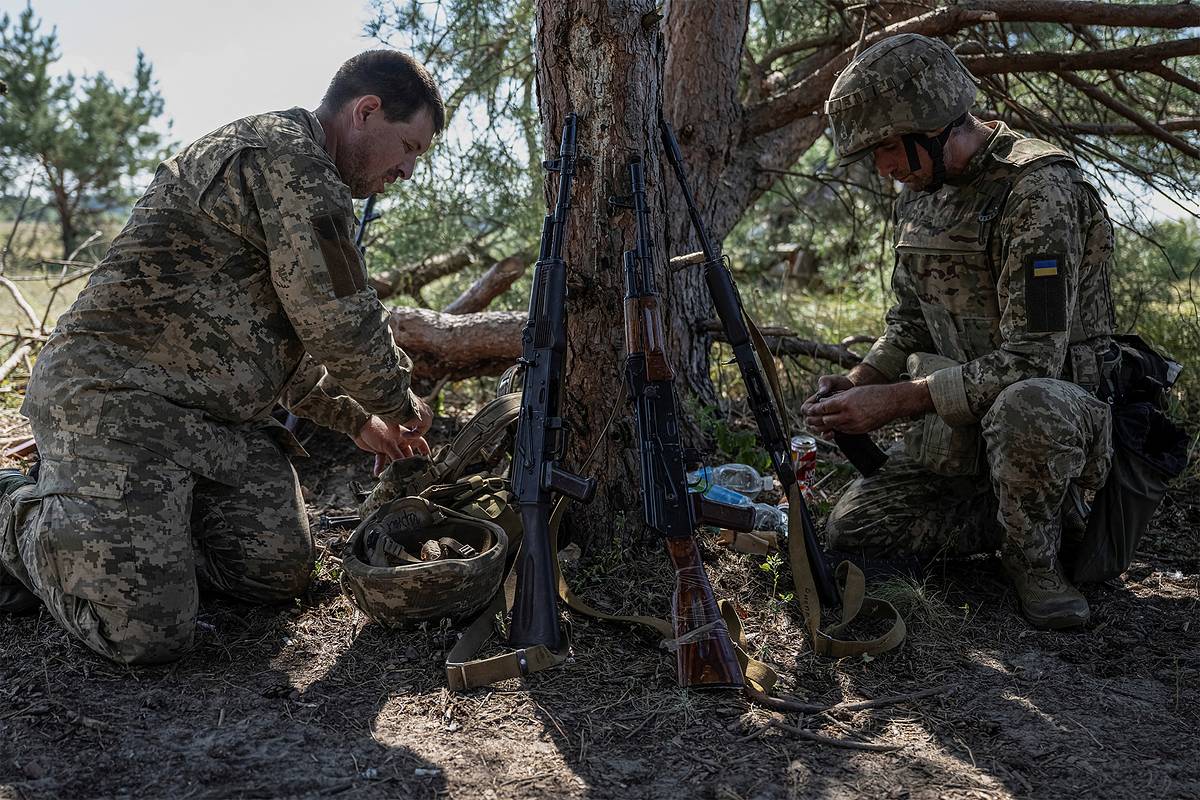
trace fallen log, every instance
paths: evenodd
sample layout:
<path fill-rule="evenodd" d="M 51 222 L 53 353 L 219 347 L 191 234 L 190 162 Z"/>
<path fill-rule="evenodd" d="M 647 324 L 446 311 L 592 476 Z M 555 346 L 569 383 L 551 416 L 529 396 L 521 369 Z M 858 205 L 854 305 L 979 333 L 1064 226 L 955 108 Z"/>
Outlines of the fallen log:
<path fill-rule="evenodd" d="M 480 251 L 476 248 L 468 246 L 449 252 L 431 256 L 419 262 L 381 271 L 371 276 L 369 281 L 381 299 L 400 294 L 411 296 L 421 300 L 420 292 L 427 285 L 438 278 L 458 272 L 480 259 Z"/>
<path fill-rule="evenodd" d="M 504 293 L 526 271 L 527 259 L 522 253 L 501 260 L 494 264 L 457 298 L 443 309 L 443 313 L 456 315 L 483 311 L 488 307 L 494 298 Z"/>
<path fill-rule="evenodd" d="M 488 375 L 498 375 L 515 361 L 521 350 L 521 331 L 527 316 L 525 312 L 478 312 L 463 314 L 452 314 L 424 309 L 400 307 L 391 310 L 391 327 L 396 341 L 414 361 L 414 375 L 431 382 L 446 378 L 453 380 Z M 849 368 L 860 362 L 862 358 L 843 345 L 817 342 L 796 336 L 786 328 L 768 327 L 762 330 L 772 352 L 778 355 L 805 355 Z M 717 340 L 725 340 L 719 321 L 709 320 L 698 324 L 697 328 Z"/>
<path fill-rule="evenodd" d="M 464 314 L 448 314 L 427 309 L 399 307 L 390 311 L 391 330 L 397 343 L 413 360 L 415 376 L 432 382 L 445 378 L 452 380 L 489 375 L 499 375 L 512 364 L 521 353 L 521 331 L 528 315 L 524 312 L 479 312 Z"/>
<path fill-rule="evenodd" d="M 4 380 L 10 372 L 23 362 L 26 356 L 30 354 L 32 350 L 32 346 L 28 344 L 21 344 L 3 364 L 0 364 L 0 381 Z"/>

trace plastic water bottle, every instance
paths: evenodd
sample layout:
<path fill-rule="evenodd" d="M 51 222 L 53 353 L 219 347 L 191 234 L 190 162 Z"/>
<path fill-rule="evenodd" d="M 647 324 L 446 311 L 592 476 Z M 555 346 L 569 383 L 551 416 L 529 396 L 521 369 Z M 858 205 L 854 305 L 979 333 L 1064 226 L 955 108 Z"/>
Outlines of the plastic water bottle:
<path fill-rule="evenodd" d="M 730 505 L 739 506 L 749 505 L 752 501 L 743 494 L 716 483 L 714 479 L 714 470 L 709 467 L 704 467 L 688 474 L 688 485 L 689 492 L 702 494 L 712 500 Z"/>
<path fill-rule="evenodd" d="M 755 514 L 754 529 L 761 531 L 773 531 L 786 534 L 788 530 L 788 520 L 786 511 L 776 506 L 764 503 L 753 503 Z"/>
<path fill-rule="evenodd" d="M 735 491 L 748 497 L 752 500 L 756 498 L 764 491 L 768 491 L 774 487 L 774 478 L 769 476 L 762 476 L 751 466 L 739 463 L 728 463 L 719 466 L 712 470 L 713 483 Z"/>

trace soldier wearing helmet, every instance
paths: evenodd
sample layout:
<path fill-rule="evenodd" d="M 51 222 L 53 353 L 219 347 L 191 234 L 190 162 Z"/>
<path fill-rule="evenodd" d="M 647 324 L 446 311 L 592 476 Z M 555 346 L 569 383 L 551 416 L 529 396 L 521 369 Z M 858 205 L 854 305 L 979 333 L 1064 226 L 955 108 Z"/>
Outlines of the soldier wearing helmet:
<path fill-rule="evenodd" d="M 1020 136 L 1000 122 L 983 122 L 970 113 L 976 82 L 946 44 L 909 33 L 887 39 L 863 51 L 838 77 L 826 105 L 840 162 L 871 156 L 879 173 L 905 184 L 895 208 L 894 304 L 887 313 L 885 330 L 861 363 L 844 376 L 824 375 L 801 411 L 816 432 L 867 433 L 904 416 L 917 419 L 880 474 L 854 482 L 830 514 L 827 530 L 830 546 L 855 557 L 933 556 L 999 550 L 1024 614 L 1038 628 L 1070 628 L 1086 624 L 1090 611 L 1086 598 L 1069 581 L 1061 566 L 1079 528 L 1071 512 L 1073 495 L 1102 486 L 1111 461 L 1110 408 L 1096 396 L 1115 321 L 1108 279 L 1113 248 L 1112 227 L 1097 191 L 1070 156 L 1050 143 Z"/>

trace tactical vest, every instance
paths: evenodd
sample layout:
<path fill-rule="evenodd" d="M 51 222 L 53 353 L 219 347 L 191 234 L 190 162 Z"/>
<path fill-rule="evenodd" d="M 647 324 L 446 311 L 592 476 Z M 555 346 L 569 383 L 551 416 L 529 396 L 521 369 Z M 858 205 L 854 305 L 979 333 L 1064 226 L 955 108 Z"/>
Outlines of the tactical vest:
<path fill-rule="evenodd" d="M 897 211 L 895 242 L 898 270 L 904 270 L 915 285 L 922 313 L 937 353 L 962 364 L 1001 348 L 1000 321 L 1007 288 L 1000 282 L 1005 242 L 997 235 L 1013 187 L 1027 175 L 1053 164 L 1066 165 L 1074 185 L 1090 195 L 1093 205 L 1079 269 L 1078 293 L 1073 303 L 1068 355 L 1061 376 L 1094 391 L 1098 386 L 1100 361 L 1115 325 L 1108 278 L 1112 254 L 1112 228 L 1098 194 L 1069 154 L 1041 140 L 1021 138 L 1002 128 L 990 144 L 982 174 L 968 184 L 903 199 Z"/>

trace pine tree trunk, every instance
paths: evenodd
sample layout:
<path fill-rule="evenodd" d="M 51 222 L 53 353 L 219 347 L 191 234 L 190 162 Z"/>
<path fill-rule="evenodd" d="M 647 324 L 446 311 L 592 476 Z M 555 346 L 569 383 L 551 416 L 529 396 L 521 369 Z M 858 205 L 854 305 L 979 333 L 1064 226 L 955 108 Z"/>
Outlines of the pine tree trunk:
<path fill-rule="evenodd" d="M 631 156 L 642 156 L 648 180 L 647 199 L 653 214 L 661 278 L 666 275 L 662 231 L 663 196 L 657 128 L 663 57 L 656 2 L 652 0 L 539 0 L 537 7 L 538 92 L 547 151 L 555 151 L 566 113 L 577 112 L 580 165 L 575 177 L 564 253 L 568 263 L 569 356 L 563 414 L 573 428 L 566 460 L 572 468 L 599 480 L 597 495 L 587 507 L 577 507 L 567 520 L 569 534 L 585 547 L 610 540 L 624 530 L 640 531 L 643 527 L 636 450 L 624 385 L 623 295 L 622 252 L 633 245 L 633 220 L 630 211 L 611 212 L 608 196 L 628 193 L 628 163 Z M 546 180 L 547 203 L 553 202 L 554 178 Z M 614 409 L 618 412 L 607 434 L 603 431 Z M 584 463 L 594 446 L 595 457 Z"/>
<path fill-rule="evenodd" d="M 748 22 L 748 2 L 725 0 L 671 0 L 664 5 L 663 31 L 666 45 L 663 116 L 675 129 L 694 197 L 714 242 L 719 244 L 734 223 L 726 220 L 724 179 L 737 146 L 741 128 L 741 108 L 737 95 L 743 44 Z M 679 366 L 681 387 L 700 405 L 715 405 L 718 399 L 709 373 L 711 337 L 697 329 L 699 323 L 716 317 L 700 268 L 692 267 L 670 274 L 668 301 L 671 343 Z M 669 163 L 664 159 L 660 179 L 665 189 L 668 258 L 699 250 L 684 199 Z"/>

